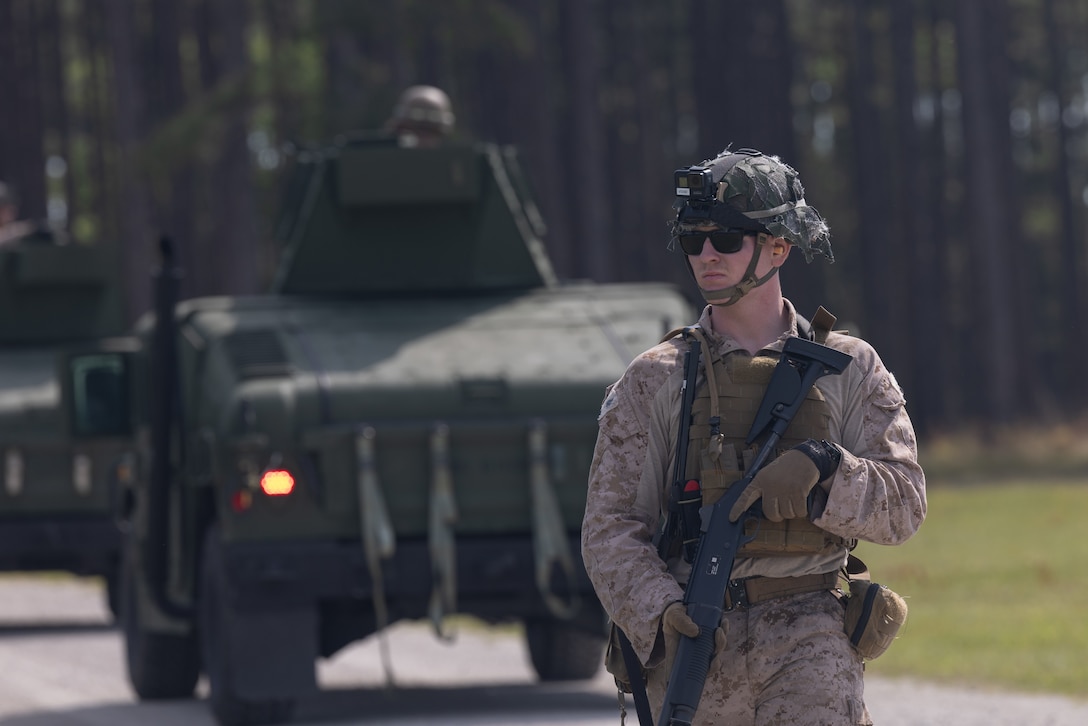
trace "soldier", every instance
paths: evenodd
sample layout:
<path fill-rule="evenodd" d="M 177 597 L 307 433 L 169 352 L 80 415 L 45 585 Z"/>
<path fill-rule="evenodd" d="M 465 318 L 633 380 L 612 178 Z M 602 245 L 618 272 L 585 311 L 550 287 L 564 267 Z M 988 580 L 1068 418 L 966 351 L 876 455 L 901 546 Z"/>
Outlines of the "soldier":
<path fill-rule="evenodd" d="M 863 661 L 846 635 L 837 577 L 857 539 L 888 545 L 903 543 L 919 529 L 926 512 L 925 482 L 902 390 L 872 347 L 863 340 L 806 322 L 783 295 L 778 272 L 795 247 L 809 261 L 819 253 L 833 261 L 827 224 L 807 202 L 797 172 L 774 156 L 728 149 L 700 166 L 712 169 L 711 189 L 700 214 L 692 200 L 679 196 L 670 249 L 678 246 L 707 304 L 697 324 L 706 340 L 690 431 L 685 477 L 701 481 L 704 504 L 710 504 L 741 477 L 753 451 L 744 445 L 753 414 L 729 417 L 729 411 L 756 411 L 777 356 L 789 336 L 805 335 L 854 357 L 843 373 L 820 378 L 787 433 L 791 439 L 757 475 L 729 514 L 734 522 L 760 498 L 764 515 L 756 539 L 739 550 L 712 661 L 694 723 L 703 724 L 871 724 L 863 699 Z M 654 542 L 666 515 L 677 437 L 685 342 L 676 336 L 639 355 L 608 390 L 601 409 L 582 532 L 582 551 L 588 574 L 609 617 L 629 638 L 644 670 L 654 718 L 660 712 L 680 633 L 694 638 L 699 631 L 682 604 L 689 565 L 675 542 L 662 559 Z M 721 432 L 715 437 L 707 426 L 709 408 L 721 408 Z M 707 372 L 716 379 L 717 401 L 709 401 Z M 819 493 L 820 505 L 808 510 L 809 493 Z"/>
<path fill-rule="evenodd" d="M 453 132 L 455 119 L 447 93 L 436 87 L 427 85 L 416 85 L 408 88 L 402 93 L 386 126 L 387 130 L 397 135 L 400 145 L 410 147 L 432 147 L 440 145 Z"/>

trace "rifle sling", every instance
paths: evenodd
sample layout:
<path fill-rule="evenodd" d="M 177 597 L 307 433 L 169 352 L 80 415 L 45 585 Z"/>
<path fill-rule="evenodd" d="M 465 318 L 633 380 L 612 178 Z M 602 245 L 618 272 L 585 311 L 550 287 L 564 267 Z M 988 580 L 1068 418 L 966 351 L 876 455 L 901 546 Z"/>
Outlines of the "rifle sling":
<path fill-rule="evenodd" d="M 617 628 L 621 651 L 630 681 L 631 691 L 639 721 L 640 726 L 654 726 L 654 724 L 642 671 L 642 666 L 628 638 L 621 628 Z"/>

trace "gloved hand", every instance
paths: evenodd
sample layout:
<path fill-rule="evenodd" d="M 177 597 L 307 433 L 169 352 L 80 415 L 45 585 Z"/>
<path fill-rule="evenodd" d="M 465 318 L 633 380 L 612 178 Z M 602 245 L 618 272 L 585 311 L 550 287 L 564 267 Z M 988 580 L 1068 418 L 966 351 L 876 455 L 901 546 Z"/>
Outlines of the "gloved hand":
<path fill-rule="evenodd" d="M 671 636 L 678 641 L 678 635 L 682 634 L 691 637 L 697 637 L 699 633 L 699 626 L 690 618 L 682 602 L 677 601 L 668 605 L 662 615 L 661 620 L 662 630 L 667 639 Z"/>
<path fill-rule="evenodd" d="M 665 672 L 671 674 L 681 634 L 691 637 L 697 637 L 699 633 L 699 626 L 689 617 L 683 604 L 679 602 L 674 602 L 667 607 L 661 618 L 661 625 L 665 641 Z M 725 623 L 715 629 L 715 644 L 713 652 L 715 659 L 725 651 L 727 640 L 727 631 Z"/>
<path fill-rule="evenodd" d="M 699 634 L 699 627 L 688 615 L 684 606 L 681 602 L 673 602 L 666 608 L 661 617 L 661 630 L 664 637 L 665 651 L 664 665 L 666 673 L 671 673 L 679 643 L 680 634 L 696 638 Z"/>
<path fill-rule="evenodd" d="M 732 508 L 729 520 L 735 522 L 758 499 L 763 498 L 763 514 L 768 520 L 776 522 L 786 519 L 805 518 L 808 514 L 808 494 L 818 482 L 831 476 L 838 466 L 841 453 L 833 444 L 809 440 L 792 449 L 788 450 L 761 469 Z"/>
<path fill-rule="evenodd" d="M 710 668 L 713 670 L 719 667 L 718 661 L 726 653 L 728 623 L 722 622 L 715 632 L 715 645 Z"/>

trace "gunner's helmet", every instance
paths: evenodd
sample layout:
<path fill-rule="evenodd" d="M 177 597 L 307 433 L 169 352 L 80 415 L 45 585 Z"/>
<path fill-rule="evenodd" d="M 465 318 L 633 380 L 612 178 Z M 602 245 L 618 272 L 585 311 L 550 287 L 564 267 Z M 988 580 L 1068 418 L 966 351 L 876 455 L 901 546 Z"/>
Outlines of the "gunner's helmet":
<path fill-rule="evenodd" d="M 441 136 L 449 136 L 454 128 L 455 118 L 448 95 L 437 87 L 426 85 L 416 85 L 408 88 L 402 93 L 387 124 L 391 130 L 419 134 L 429 134 Z"/>

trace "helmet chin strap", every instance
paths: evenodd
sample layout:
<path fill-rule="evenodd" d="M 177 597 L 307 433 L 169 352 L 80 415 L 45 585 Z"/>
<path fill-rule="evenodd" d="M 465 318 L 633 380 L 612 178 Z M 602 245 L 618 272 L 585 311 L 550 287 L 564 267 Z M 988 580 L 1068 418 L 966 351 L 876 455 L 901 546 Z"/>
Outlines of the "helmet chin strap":
<path fill-rule="evenodd" d="M 761 232 L 757 237 L 757 242 L 753 247 L 752 255 L 741 281 L 735 285 L 717 290 L 710 290 L 699 287 L 700 292 L 708 304 L 725 307 L 733 305 L 746 295 L 750 290 L 767 282 L 778 272 L 779 267 L 773 267 L 765 274 L 757 279 L 755 272 L 762 247 L 769 236 Z"/>

